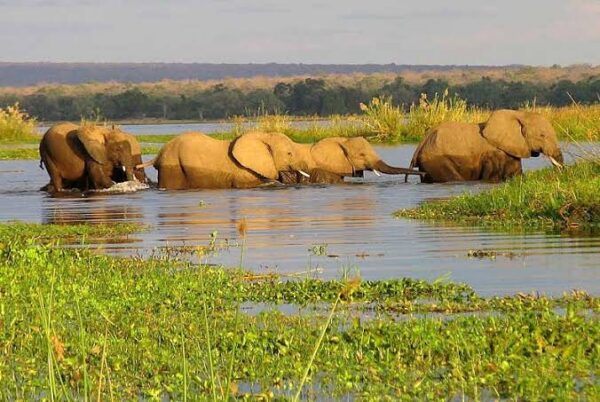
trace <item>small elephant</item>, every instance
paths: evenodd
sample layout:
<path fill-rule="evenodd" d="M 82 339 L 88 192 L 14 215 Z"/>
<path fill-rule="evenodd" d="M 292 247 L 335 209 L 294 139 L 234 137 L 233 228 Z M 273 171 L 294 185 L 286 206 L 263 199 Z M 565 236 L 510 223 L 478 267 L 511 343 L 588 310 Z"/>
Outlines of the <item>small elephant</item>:
<path fill-rule="evenodd" d="M 306 167 L 306 163 L 300 160 L 291 140 L 283 134 L 255 132 L 247 133 L 231 141 L 219 140 L 201 133 L 189 132 L 176 137 L 163 146 L 156 158 L 139 166 L 140 167 L 154 166 L 158 171 L 158 187 L 166 189 L 232 188 L 251 188 L 267 183 L 274 183 L 278 181 L 282 171 L 303 171 Z"/>
<path fill-rule="evenodd" d="M 141 147 L 134 137 L 117 129 L 87 125 L 80 126 L 70 123 L 61 123 L 52 127 L 44 134 L 39 147 L 41 161 L 45 166 L 50 178 L 50 183 L 42 189 L 51 192 L 58 192 L 63 190 L 76 188 L 84 191 L 88 190 L 109 188 L 116 182 L 135 180 L 146 182 L 146 177 L 143 169 L 136 169 L 136 165 L 141 161 Z"/>
<path fill-rule="evenodd" d="M 390 166 L 382 160 L 367 140 L 362 137 L 332 137 L 321 140 L 314 144 L 295 144 L 297 151 L 307 163 L 309 177 L 290 172 L 283 174 L 283 182 L 287 184 L 308 183 L 342 183 L 345 177 L 362 177 L 365 170 L 373 171 L 377 175 L 381 173 L 392 174 L 406 174 L 423 175 L 425 173 L 410 169 Z"/>
<path fill-rule="evenodd" d="M 417 167 L 428 174 L 421 178 L 423 182 L 474 181 L 478 180 L 491 181 L 502 181 L 522 173 L 521 158 L 538 157 L 541 152 L 546 155 L 555 166 L 562 166 L 563 157 L 555 132 L 550 122 L 539 113 L 509 110 L 499 110 L 492 113 L 486 123 L 474 124 L 451 122 L 443 123 L 431 129 L 418 146 L 413 156 L 410 167 Z"/>

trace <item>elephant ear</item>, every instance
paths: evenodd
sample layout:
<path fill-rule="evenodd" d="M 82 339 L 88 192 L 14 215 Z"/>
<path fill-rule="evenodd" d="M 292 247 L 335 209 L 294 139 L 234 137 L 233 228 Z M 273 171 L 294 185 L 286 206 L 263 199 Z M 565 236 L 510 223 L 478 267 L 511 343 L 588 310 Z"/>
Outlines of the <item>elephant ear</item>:
<path fill-rule="evenodd" d="M 234 159 L 242 166 L 266 178 L 274 180 L 278 179 L 278 171 L 277 171 L 270 146 L 264 141 L 268 134 L 262 133 L 248 133 L 239 137 L 234 141 L 231 152 Z"/>
<path fill-rule="evenodd" d="M 345 147 L 342 140 L 334 138 L 328 138 L 320 141 L 313 145 L 311 149 L 311 154 L 318 167 L 327 171 L 343 175 L 350 175 L 354 173 L 354 168 L 348 156 L 348 151 Z"/>
<path fill-rule="evenodd" d="M 77 137 L 82 144 L 84 148 L 93 160 L 103 165 L 106 161 L 106 153 L 105 149 L 106 143 L 104 135 L 93 128 L 87 127 L 81 127 L 77 132 Z"/>
<path fill-rule="evenodd" d="M 527 158 L 531 156 L 531 152 L 523 133 L 523 126 L 518 117 L 518 112 L 511 110 L 500 110 L 492 113 L 485 125 L 482 131 L 482 136 L 492 145 L 512 156 L 518 158 Z"/>

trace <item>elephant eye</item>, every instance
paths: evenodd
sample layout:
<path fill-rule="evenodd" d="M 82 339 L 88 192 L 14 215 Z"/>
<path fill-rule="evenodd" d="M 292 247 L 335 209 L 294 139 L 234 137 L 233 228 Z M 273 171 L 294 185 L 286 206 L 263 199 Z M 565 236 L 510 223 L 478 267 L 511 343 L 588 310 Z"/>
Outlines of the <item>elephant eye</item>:
<path fill-rule="evenodd" d="M 287 154 L 288 156 L 292 156 L 292 152 L 288 152 Z"/>

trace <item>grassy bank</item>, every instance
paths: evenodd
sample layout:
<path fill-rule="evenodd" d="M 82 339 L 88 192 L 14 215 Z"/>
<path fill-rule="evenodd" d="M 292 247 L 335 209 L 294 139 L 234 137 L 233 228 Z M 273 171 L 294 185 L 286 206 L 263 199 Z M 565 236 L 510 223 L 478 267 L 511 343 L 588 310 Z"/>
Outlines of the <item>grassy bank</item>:
<path fill-rule="evenodd" d="M 9 147 L 4 148 L 0 146 L 0 160 L 39 160 L 40 156 L 39 151 L 37 147 L 33 148 L 29 147 L 25 148 Z M 158 145 L 150 145 L 146 146 L 142 146 L 142 155 L 152 155 L 157 154 L 161 147 Z"/>
<path fill-rule="evenodd" d="M 466 285 L 405 279 L 369 282 L 304 279 L 286 280 L 280 276 L 178 262 L 162 254 L 150 260 L 108 257 L 81 250 L 55 248 L 41 240 L 28 240 L 13 234 L 31 231 L 37 239 L 62 236 L 92 229 L 51 226 L 1 226 L 0 235 L 0 394 L 2 399 L 110 400 L 133 399 L 223 399 L 228 396 L 270 399 L 274 396 L 294 397 L 300 389 L 303 398 L 338 398 L 445 399 L 449 397 L 516 399 L 594 399 L 599 397 L 600 353 L 599 299 L 578 291 L 556 299 L 526 295 L 486 299 L 480 298 Z M 288 303 L 291 314 L 282 314 L 273 303 Z M 189 250 L 199 256 L 208 256 L 211 246 Z M 256 302 L 262 311 L 249 314 L 246 309 Z M 471 315 L 449 314 L 461 311 L 479 311 Z M 377 310 L 369 319 L 362 313 Z M 429 312 L 448 313 L 438 318 Z M 401 315 L 414 312 L 427 313 L 423 315 Z"/>
<path fill-rule="evenodd" d="M 427 202 L 414 209 L 407 209 L 396 212 L 394 216 L 431 220 L 451 221 L 495 227 L 522 227 L 563 229 L 567 228 L 576 229 L 598 228 L 600 224 L 600 163 L 587 161 L 566 167 L 560 171 L 552 169 L 530 172 L 515 178 L 491 190 L 476 194 L 465 194 L 446 201 Z"/>
<path fill-rule="evenodd" d="M 300 143 L 312 143 L 324 138 L 339 136 L 345 137 L 364 136 L 374 143 L 391 144 L 418 142 L 431 127 L 446 121 L 459 121 L 472 123 L 485 121 L 489 115 L 489 110 L 467 107 L 467 102 L 456 96 L 449 96 L 447 91 L 440 96 L 436 94 L 432 99 L 422 96 L 418 104 L 414 104 L 406 111 L 402 108 L 393 106 L 389 98 L 374 98 L 367 104 L 360 104 L 363 114 L 355 116 L 335 116 L 329 119 L 329 124 L 323 125 L 323 119 L 316 117 L 303 119 L 305 126 L 299 128 L 292 125 L 296 118 L 284 115 L 263 115 L 251 121 L 241 118 L 232 119 L 233 126 L 231 130 L 211 134 L 216 138 L 230 140 L 247 131 L 254 130 L 285 133 L 293 140 Z M 600 141 L 600 105 L 583 106 L 575 104 L 569 107 L 557 108 L 526 105 L 524 110 L 531 110 L 544 114 L 552 123 L 562 141 Z M 15 107 L 0 112 L 0 160 L 13 159 L 38 159 L 37 151 L 27 147 L 18 148 L 14 145 L 38 143 L 40 138 L 35 132 L 35 122 Z M 142 143 L 155 144 L 166 143 L 179 133 L 160 135 L 137 135 L 138 140 Z M 155 154 L 161 148 L 156 145 L 146 145 L 143 149 L 143 154 Z"/>

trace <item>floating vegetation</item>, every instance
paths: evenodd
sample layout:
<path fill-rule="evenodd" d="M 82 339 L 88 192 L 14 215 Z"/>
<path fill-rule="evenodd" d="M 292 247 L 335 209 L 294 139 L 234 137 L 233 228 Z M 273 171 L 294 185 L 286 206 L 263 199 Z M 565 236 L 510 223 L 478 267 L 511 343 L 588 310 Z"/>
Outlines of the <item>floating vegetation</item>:
<path fill-rule="evenodd" d="M 469 286 L 441 280 L 432 282 L 407 278 L 367 282 L 355 276 L 342 280 L 303 279 L 274 274 L 257 275 L 238 268 L 230 269 L 163 258 L 115 258 L 80 249 L 60 248 L 46 241 L 79 234 L 116 229 L 79 226 L 4 224 L 0 228 L 0 398 L 8 400 L 45 398 L 59 400 L 185 399 L 190 396 L 203 399 L 251 398 L 336 398 L 445 399 L 450 397 L 474 399 L 598 399 L 600 392 L 597 379 L 600 374 L 600 299 L 579 290 L 557 297 L 531 294 L 486 298 L 479 297 Z M 321 306 L 309 314 L 297 310 L 286 314 L 271 305 Z M 245 314 L 249 302 L 263 306 L 261 313 Z"/>

